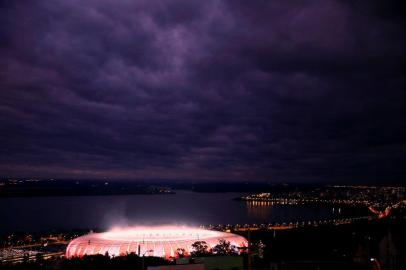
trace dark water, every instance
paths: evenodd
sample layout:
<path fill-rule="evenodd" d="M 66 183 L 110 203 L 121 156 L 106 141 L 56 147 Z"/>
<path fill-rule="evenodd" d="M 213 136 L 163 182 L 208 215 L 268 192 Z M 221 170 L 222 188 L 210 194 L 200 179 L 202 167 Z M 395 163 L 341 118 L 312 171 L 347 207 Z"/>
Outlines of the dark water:
<path fill-rule="evenodd" d="M 107 229 L 115 225 L 160 224 L 186 224 L 190 225 L 213 224 L 224 224 L 303 221 L 337 217 L 346 217 L 360 214 L 352 209 L 342 209 L 338 213 L 338 208 L 326 207 L 296 206 L 280 206 L 254 205 L 232 199 L 244 195 L 240 193 L 197 193 L 185 191 L 178 191 L 173 195 L 132 195 L 110 196 L 44 197 L 22 198 L 6 198 L 0 199 L 0 233 L 20 231 L 36 232 L 50 230 L 88 229 L 92 228 Z"/>

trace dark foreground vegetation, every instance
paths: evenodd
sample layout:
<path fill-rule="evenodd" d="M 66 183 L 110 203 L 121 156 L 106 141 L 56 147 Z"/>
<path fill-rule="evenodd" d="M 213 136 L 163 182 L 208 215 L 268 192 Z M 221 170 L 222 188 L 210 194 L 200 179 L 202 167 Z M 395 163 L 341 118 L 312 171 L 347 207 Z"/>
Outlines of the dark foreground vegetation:
<path fill-rule="evenodd" d="M 302 269 L 386 269 L 395 270 L 406 269 L 405 260 L 406 240 L 405 236 L 406 220 L 402 214 L 385 219 L 366 221 L 348 225 L 311 227 L 275 231 L 267 230 L 260 230 L 243 233 L 245 237 L 249 238 L 253 244 L 250 257 L 246 254 L 242 255 L 244 260 L 244 266 L 247 270 L 251 261 L 252 269 L 274 269 L 279 270 Z M 70 259 L 60 258 L 45 260 L 39 255 L 35 261 L 28 261 L 18 264 L 1 266 L 2 269 L 11 269 L 15 270 L 36 269 L 40 270 L 49 269 L 58 269 L 62 270 L 75 269 L 81 270 L 100 269 L 144 269 L 148 266 L 175 264 L 175 262 L 153 257 L 139 257 L 133 253 L 126 256 L 112 258 L 101 255 Z M 211 256 L 204 251 L 193 256 Z M 376 267 L 378 261 L 380 268 Z"/>
<path fill-rule="evenodd" d="M 41 258 L 33 262 L 25 262 L 20 264 L 3 266 L 3 269 L 27 270 L 30 269 L 36 270 L 55 269 L 66 270 L 70 269 L 81 270 L 97 270 L 124 269 L 122 270 L 130 269 L 134 270 L 149 266 L 164 265 L 170 263 L 163 259 L 155 257 L 139 257 L 134 254 L 128 254 L 130 255 L 111 258 L 103 255 L 87 256 L 81 258 L 65 259 L 66 258 L 43 261 Z"/>
<path fill-rule="evenodd" d="M 279 266 L 284 265 L 292 265 L 292 267 L 287 269 L 375 269 L 373 263 L 375 260 L 379 262 L 382 269 L 406 269 L 405 259 L 406 253 L 406 219 L 402 218 L 390 218 L 385 220 L 365 221 L 348 225 L 300 228 L 293 230 L 284 230 L 272 232 L 268 231 L 256 231 L 255 233 L 245 234 L 246 237 L 250 237 L 253 244 L 260 240 L 265 244 L 263 259 L 254 256 L 254 265 L 266 267 L 272 264 Z M 295 264 L 321 265 L 319 267 L 307 268 L 294 267 Z"/>

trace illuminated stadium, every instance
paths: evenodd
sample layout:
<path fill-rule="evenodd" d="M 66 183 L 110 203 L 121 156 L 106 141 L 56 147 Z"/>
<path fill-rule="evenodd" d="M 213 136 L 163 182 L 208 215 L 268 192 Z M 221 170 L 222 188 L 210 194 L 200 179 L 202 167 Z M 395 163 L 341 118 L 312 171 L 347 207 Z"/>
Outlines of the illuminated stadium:
<path fill-rule="evenodd" d="M 210 249 L 219 243 L 220 238 L 230 242 L 231 246 L 235 246 L 235 248 L 244 247 L 248 245 L 247 240 L 243 237 L 235 234 L 217 231 L 206 230 L 192 227 L 162 226 L 160 227 L 136 227 L 121 229 L 114 229 L 110 231 L 102 233 L 93 233 L 73 239 L 69 244 L 66 251 L 66 257 L 80 257 L 86 255 L 106 254 L 107 253 L 111 256 L 120 256 L 133 253 L 143 256 L 152 256 L 168 258 L 177 256 L 177 249 L 184 249 L 186 255 L 193 251 L 192 244 L 198 241 L 205 241 Z"/>

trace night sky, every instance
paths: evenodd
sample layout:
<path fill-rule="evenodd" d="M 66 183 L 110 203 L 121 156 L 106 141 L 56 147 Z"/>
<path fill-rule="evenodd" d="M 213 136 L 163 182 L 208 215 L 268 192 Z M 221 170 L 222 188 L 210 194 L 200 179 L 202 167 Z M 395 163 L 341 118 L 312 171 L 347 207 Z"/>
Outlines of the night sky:
<path fill-rule="evenodd" d="M 183 181 L 210 181 L 333 182 L 402 182 L 406 176 L 406 14 L 404 1 L 189 1 L 123 1 L 103 0 L 11 1 L 2 0 L 0 6 L 0 177 L 24 177 L 102 179 L 177 179 Z"/>

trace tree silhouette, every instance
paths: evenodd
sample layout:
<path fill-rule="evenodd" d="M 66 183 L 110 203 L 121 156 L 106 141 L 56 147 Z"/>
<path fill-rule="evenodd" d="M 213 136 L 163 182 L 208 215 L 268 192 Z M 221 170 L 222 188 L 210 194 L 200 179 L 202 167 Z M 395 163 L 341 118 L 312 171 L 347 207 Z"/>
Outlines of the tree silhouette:
<path fill-rule="evenodd" d="M 203 256 L 209 254 L 208 246 L 206 242 L 204 241 L 197 241 L 192 244 L 193 251 L 192 254 L 194 256 Z"/>
<path fill-rule="evenodd" d="M 230 243 L 230 242 L 224 239 L 220 239 L 218 244 L 213 248 L 213 252 L 216 254 L 223 255 L 234 254 L 235 252 Z"/>
<path fill-rule="evenodd" d="M 181 258 L 185 256 L 185 249 L 183 248 L 178 248 L 177 250 L 177 254 L 179 258 Z"/>

